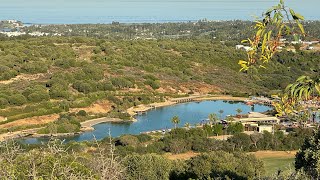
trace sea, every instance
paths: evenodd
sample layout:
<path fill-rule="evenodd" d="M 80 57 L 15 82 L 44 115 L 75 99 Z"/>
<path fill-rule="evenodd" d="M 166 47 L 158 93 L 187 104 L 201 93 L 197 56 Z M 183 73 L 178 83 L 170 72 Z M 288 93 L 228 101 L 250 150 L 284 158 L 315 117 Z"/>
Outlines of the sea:
<path fill-rule="evenodd" d="M 12 19 L 19 20 L 27 24 L 85 24 L 110 23 L 114 21 L 122 23 L 151 23 L 174 22 L 180 22 L 195 21 L 204 19 L 211 20 L 255 20 L 256 17 L 260 17 L 263 12 L 270 7 L 277 4 L 279 0 L 0 0 L 0 20 L 5 20 Z M 304 15 L 307 20 L 320 20 L 320 14 L 319 10 L 320 4 L 320 0 L 285 0 L 287 6 Z"/>

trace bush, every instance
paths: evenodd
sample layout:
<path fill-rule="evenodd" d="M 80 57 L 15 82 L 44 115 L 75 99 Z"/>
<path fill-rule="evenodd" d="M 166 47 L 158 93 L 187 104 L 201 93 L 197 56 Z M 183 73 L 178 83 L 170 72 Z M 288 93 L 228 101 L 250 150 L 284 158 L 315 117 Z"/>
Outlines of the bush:
<path fill-rule="evenodd" d="M 146 134 L 140 134 L 136 136 L 138 139 L 140 143 L 146 142 L 151 140 L 152 138 L 152 137 Z"/>
<path fill-rule="evenodd" d="M 264 171 L 263 162 L 257 159 L 252 155 L 248 155 L 241 153 L 236 153 L 234 154 L 220 151 L 213 152 L 207 153 L 194 157 L 187 161 L 187 167 L 188 165 L 187 173 L 189 178 L 200 179 L 215 179 L 220 178 L 245 180 L 246 179 L 252 179 L 258 175 L 263 175 Z"/>
<path fill-rule="evenodd" d="M 0 108 L 5 108 L 9 103 L 7 99 L 5 98 L 0 98 Z"/>
<path fill-rule="evenodd" d="M 159 81 L 154 81 L 149 79 L 145 81 L 145 84 L 150 86 L 154 89 L 159 89 L 160 88 L 160 84 Z"/>
<path fill-rule="evenodd" d="M 251 149 L 252 142 L 250 136 L 246 134 L 242 133 L 239 133 L 232 136 L 233 137 L 228 138 L 228 142 L 229 142 L 234 145 L 234 148 L 239 150 L 242 151 L 247 151 Z"/>
<path fill-rule="evenodd" d="M 120 89 L 126 88 L 130 88 L 133 87 L 133 83 L 127 79 L 120 77 L 114 77 L 116 78 L 112 78 L 111 81 L 112 85 Z"/>
<path fill-rule="evenodd" d="M 43 92 L 37 91 L 39 92 L 30 93 L 32 94 L 28 95 L 28 100 L 32 102 L 37 102 L 46 101 L 50 99 L 50 97 L 48 93 L 47 92 Z"/>
<path fill-rule="evenodd" d="M 26 97 L 20 94 L 17 94 L 13 96 L 9 96 L 9 99 L 8 97 L 9 104 L 19 106 L 25 104 L 27 101 Z"/>
<path fill-rule="evenodd" d="M 122 136 L 118 139 L 116 143 L 123 146 L 129 146 L 136 147 L 139 143 L 139 139 L 136 137 L 132 135 L 124 135 Z"/>
<path fill-rule="evenodd" d="M 80 116 L 85 116 L 83 117 L 87 116 L 87 112 L 85 110 L 81 110 L 75 115 Z"/>
<path fill-rule="evenodd" d="M 236 123 L 232 123 L 228 125 L 227 132 L 230 134 L 235 134 L 240 133 L 244 131 L 244 125 L 243 127 L 242 123 L 238 122 Z"/>
<path fill-rule="evenodd" d="M 169 180 L 170 173 L 171 167 L 172 166 L 171 161 L 159 155 L 148 154 L 144 155 L 140 155 L 132 154 L 134 155 L 129 155 L 125 157 L 124 162 L 125 167 L 129 167 L 126 169 L 127 179 L 130 180 L 143 179 L 150 180 L 154 180 L 158 179 L 165 180 Z"/>

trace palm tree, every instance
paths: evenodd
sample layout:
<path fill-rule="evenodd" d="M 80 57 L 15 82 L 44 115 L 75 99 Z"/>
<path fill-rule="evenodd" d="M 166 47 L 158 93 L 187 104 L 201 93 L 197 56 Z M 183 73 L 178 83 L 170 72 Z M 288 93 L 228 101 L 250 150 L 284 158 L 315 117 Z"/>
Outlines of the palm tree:
<path fill-rule="evenodd" d="M 218 111 L 220 114 L 220 119 L 222 119 L 222 116 L 224 112 L 224 110 L 220 110 Z"/>
<path fill-rule="evenodd" d="M 190 123 L 186 122 L 188 123 L 185 123 L 184 127 L 188 129 L 190 129 L 190 125 L 191 127 Z"/>
<path fill-rule="evenodd" d="M 241 118 L 242 109 L 238 108 L 237 110 L 236 108 L 236 112 L 238 113 L 238 116 L 239 114 Z"/>
<path fill-rule="evenodd" d="M 171 122 L 175 125 L 175 129 L 177 126 L 180 122 L 180 120 L 178 116 L 173 116 L 171 120 Z"/>
<path fill-rule="evenodd" d="M 211 125 L 214 124 L 216 124 L 218 120 L 217 114 L 213 113 L 212 113 L 208 115 L 209 120 Z"/>
<path fill-rule="evenodd" d="M 232 123 L 235 119 L 231 116 L 228 116 L 227 115 L 226 120 L 228 123 Z"/>

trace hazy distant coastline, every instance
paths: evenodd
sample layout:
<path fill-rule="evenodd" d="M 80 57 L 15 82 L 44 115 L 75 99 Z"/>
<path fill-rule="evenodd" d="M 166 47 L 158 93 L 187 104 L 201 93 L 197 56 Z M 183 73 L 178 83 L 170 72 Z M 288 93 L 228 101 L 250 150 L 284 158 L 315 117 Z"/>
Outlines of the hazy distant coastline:
<path fill-rule="evenodd" d="M 25 0 L 10 0 L 12 1 L 2 2 L 0 8 L 0 15 L 1 19 L 16 19 L 30 24 L 96 24 L 100 23 L 107 24 L 116 21 L 122 23 L 153 23 L 176 22 L 182 22 L 195 21 L 206 18 L 212 20 L 232 20 L 236 19 L 245 20 L 254 20 L 254 16 L 260 16 L 266 7 L 273 6 L 276 1 L 272 0 L 268 1 L 264 0 L 252 1 L 254 0 L 223 0 L 207 0 L 203 1 L 185 0 L 180 1 L 164 0 L 150 0 L 138 1 L 134 0 L 120 1 L 110 0 L 106 1 L 96 0 L 85 1 L 81 0 L 77 1 L 68 1 L 58 0 L 52 1 L 34 0 L 26 2 Z M 320 4 L 319 0 L 305 0 L 302 7 L 300 1 L 288 1 L 286 4 L 300 13 L 304 15 L 307 20 L 320 20 L 320 13 L 313 13 L 318 11 Z"/>

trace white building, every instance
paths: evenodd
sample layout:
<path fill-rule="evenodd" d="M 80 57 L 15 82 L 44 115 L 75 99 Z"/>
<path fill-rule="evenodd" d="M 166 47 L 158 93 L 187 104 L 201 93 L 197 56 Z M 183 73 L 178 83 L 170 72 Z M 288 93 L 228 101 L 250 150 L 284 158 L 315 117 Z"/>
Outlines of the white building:
<path fill-rule="evenodd" d="M 265 131 L 272 133 L 273 131 L 273 126 L 269 125 L 260 125 L 258 129 L 259 129 L 259 133 L 263 133 Z"/>

